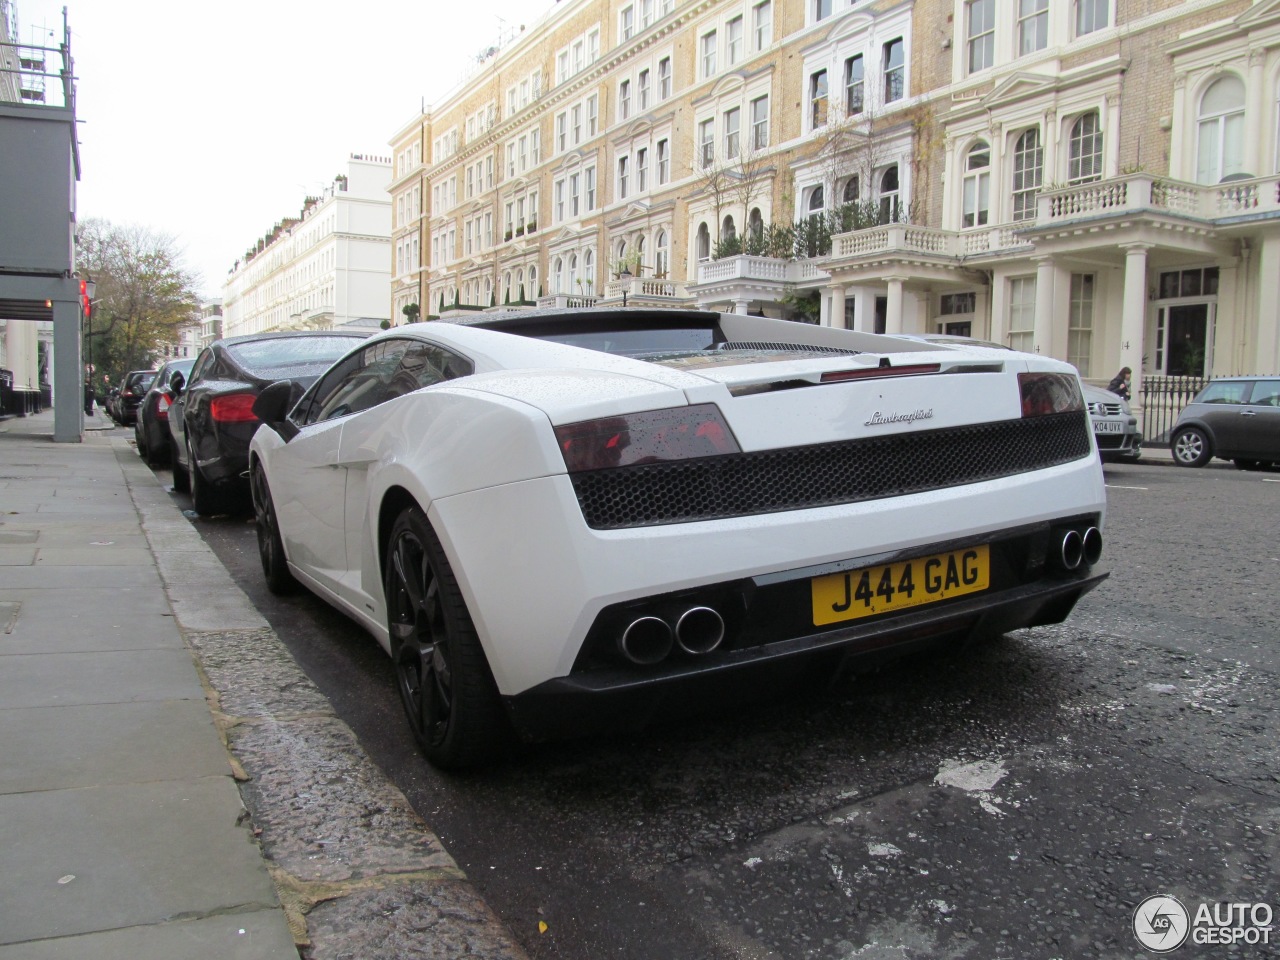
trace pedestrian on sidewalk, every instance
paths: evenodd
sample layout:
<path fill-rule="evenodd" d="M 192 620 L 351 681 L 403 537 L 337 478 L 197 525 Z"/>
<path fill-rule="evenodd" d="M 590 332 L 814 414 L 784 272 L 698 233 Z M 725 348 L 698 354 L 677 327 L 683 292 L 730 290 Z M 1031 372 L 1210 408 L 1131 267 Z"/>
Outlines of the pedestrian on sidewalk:
<path fill-rule="evenodd" d="M 1122 368 L 1116 376 L 1111 380 L 1106 389 L 1111 392 L 1116 394 L 1126 400 L 1131 400 L 1130 396 L 1131 368 L 1126 366 Z"/>

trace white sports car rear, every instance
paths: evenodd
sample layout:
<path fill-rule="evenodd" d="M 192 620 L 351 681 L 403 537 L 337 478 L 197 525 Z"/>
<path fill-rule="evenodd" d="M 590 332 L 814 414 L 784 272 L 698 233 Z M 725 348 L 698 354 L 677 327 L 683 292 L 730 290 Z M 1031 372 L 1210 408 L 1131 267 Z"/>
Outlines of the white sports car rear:
<path fill-rule="evenodd" d="M 264 420 L 251 445 L 251 471 L 263 566 L 273 590 L 301 582 L 367 627 L 395 660 L 402 698 L 416 739 L 431 762 L 450 768 L 488 760 L 514 730 L 529 740 L 646 721 L 718 699 L 737 700 L 835 674 L 855 661 L 1060 621 L 1098 581 L 1105 487 L 1077 374 L 1068 364 L 1004 350 L 949 346 L 752 317 L 694 311 L 596 310 L 481 315 L 474 320 L 402 326 L 362 343 L 305 391 L 285 381 L 266 389 L 254 410 Z"/>

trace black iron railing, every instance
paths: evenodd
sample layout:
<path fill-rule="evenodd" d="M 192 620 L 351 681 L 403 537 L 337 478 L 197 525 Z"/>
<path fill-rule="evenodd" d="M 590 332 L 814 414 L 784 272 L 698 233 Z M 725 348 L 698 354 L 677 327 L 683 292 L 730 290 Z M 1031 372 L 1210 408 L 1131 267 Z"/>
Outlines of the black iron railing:
<path fill-rule="evenodd" d="M 1151 446 L 1168 446 L 1170 432 L 1180 413 L 1209 381 L 1209 377 L 1149 375 L 1142 379 L 1140 391 L 1143 425 L 1144 443 Z"/>

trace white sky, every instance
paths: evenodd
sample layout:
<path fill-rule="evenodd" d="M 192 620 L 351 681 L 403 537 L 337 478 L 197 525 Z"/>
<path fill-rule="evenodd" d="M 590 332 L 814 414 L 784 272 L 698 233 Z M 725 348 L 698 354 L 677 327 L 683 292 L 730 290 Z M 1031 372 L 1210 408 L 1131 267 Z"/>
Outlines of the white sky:
<path fill-rule="evenodd" d="M 549 0 L 234 0 L 15 0 L 22 43 L 33 42 L 32 27 L 49 26 L 43 45 L 56 46 L 62 35 L 62 6 L 67 7 L 78 86 L 82 174 L 78 189 L 78 219 L 98 217 L 120 224 L 139 224 L 174 237 L 204 296 L 221 296 L 221 285 L 234 261 L 278 220 L 298 213 L 307 194 L 316 194 L 342 171 L 350 153 L 390 156 L 388 140 L 426 104 L 449 93 L 468 64 L 504 30 L 533 23 L 554 4 Z"/>

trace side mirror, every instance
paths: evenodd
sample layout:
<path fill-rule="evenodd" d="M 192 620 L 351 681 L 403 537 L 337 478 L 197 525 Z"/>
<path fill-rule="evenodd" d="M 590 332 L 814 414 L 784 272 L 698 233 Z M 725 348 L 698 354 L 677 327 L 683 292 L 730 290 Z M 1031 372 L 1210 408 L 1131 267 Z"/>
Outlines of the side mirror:
<path fill-rule="evenodd" d="M 175 371 L 170 378 L 168 385 L 170 391 L 175 397 L 181 394 L 186 381 L 181 371 Z"/>
<path fill-rule="evenodd" d="M 296 427 L 286 418 L 304 391 L 301 385 L 291 380 L 281 380 L 272 383 L 262 390 L 252 404 L 252 412 L 258 419 L 281 435 L 287 442 L 298 432 Z"/>

